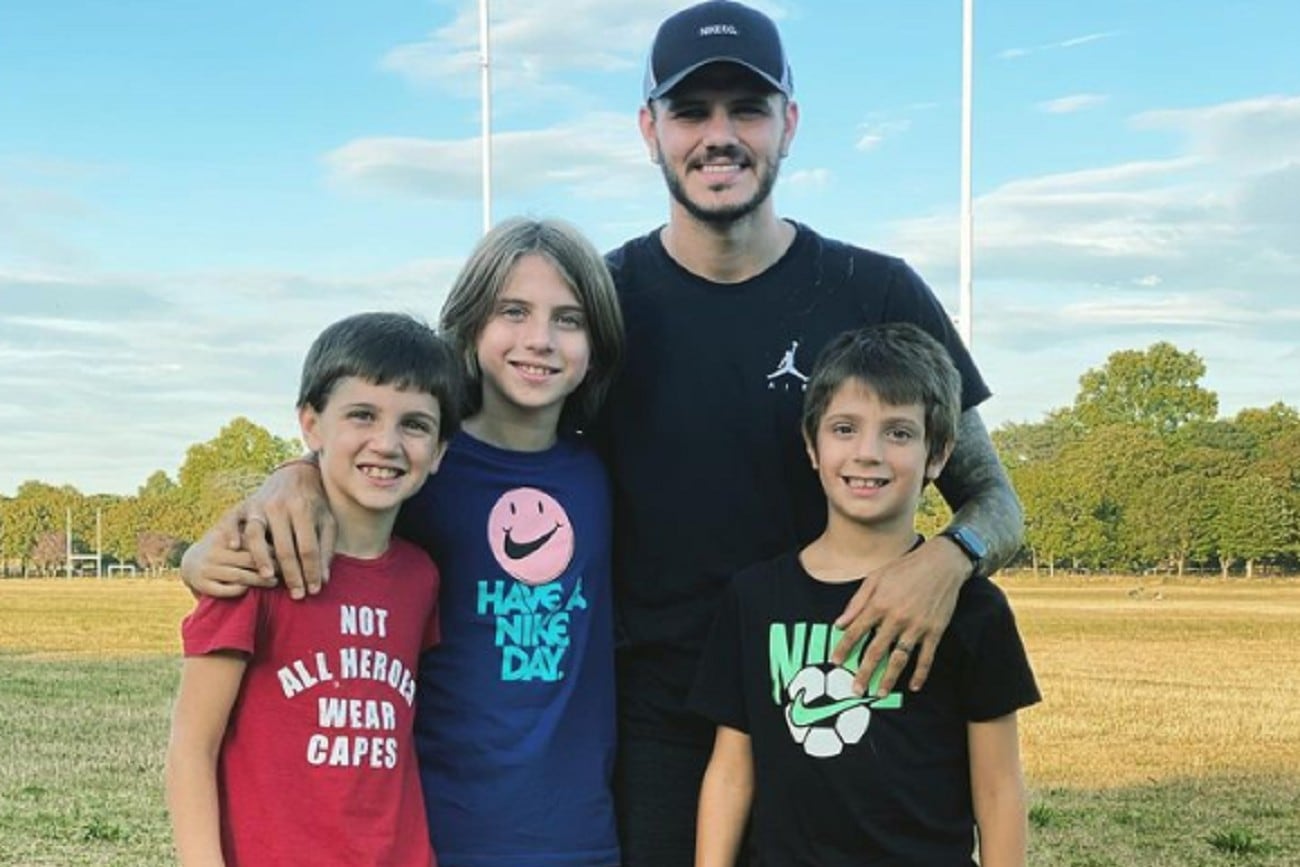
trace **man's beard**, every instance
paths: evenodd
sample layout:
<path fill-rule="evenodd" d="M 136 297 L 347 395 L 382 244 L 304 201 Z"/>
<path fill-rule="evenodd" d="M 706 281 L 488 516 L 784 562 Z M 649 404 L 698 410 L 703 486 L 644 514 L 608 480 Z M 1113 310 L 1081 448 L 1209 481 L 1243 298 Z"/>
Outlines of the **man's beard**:
<path fill-rule="evenodd" d="M 735 204 L 707 208 L 691 200 L 687 193 L 682 179 L 664 159 L 660 164 L 662 174 L 671 195 L 691 216 L 700 221 L 718 227 L 724 227 L 747 217 L 761 206 L 770 196 L 776 182 L 779 169 L 779 160 L 770 160 L 758 165 L 764 170 L 756 173 L 758 180 L 758 187 L 752 196 L 745 201 Z"/>

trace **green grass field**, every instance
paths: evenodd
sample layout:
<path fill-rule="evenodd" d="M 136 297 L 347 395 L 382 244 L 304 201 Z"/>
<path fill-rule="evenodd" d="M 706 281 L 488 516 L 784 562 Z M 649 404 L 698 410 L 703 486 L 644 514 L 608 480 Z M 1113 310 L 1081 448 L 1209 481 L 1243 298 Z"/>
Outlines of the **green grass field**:
<path fill-rule="evenodd" d="M 1149 583 L 1121 579 L 1068 582 L 1013 578 L 1002 581 L 1013 601 L 1046 701 L 1022 716 L 1023 750 L 1032 795 L 1030 864 L 1046 867 L 1198 867 L 1202 865 L 1300 865 L 1300 581 Z M 170 701 L 178 670 L 176 624 L 191 602 L 174 580 L 0 580 L 0 865 L 164 865 L 172 862 L 161 788 L 161 767 Z"/>

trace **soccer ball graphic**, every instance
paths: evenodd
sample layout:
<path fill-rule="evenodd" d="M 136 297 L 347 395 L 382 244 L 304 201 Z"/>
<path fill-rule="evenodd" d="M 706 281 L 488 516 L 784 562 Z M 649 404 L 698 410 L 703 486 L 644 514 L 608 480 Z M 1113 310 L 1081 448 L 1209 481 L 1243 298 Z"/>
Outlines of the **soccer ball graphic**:
<path fill-rule="evenodd" d="M 839 755 L 847 744 L 857 744 L 866 732 L 870 721 L 870 698 L 858 697 L 852 690 L 853 674 L 846 669 L 836 666 L 811 665 L 800 670 L 787 686 L 788 701 L 785 707 L 785 718 L 794 742 L 801 744 L 806 754 L 816 758 L 829 758 Z"/>

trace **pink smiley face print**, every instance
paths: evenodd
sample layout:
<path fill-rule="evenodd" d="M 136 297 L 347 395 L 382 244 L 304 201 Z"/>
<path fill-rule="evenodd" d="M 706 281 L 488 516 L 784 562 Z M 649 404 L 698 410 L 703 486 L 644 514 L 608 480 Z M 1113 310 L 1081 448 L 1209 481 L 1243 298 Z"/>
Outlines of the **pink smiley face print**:
<path fill-rule="evenodd" d="M 490 548 L 500 566 L 514 578 L 528 585 L 539 585 L 553 580 L 563 572 L 573 558 L 574 536 L 568 515 L 558 501 L 543 491 L 533 488 L 517 488 L 506 493 L 497 502 L 489 514 L 487 530 Z"/>

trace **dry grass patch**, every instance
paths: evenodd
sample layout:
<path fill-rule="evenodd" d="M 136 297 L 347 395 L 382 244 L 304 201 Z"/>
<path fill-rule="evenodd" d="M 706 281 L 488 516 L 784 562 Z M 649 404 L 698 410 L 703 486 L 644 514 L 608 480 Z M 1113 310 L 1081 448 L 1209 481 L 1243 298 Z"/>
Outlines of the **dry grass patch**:
<path fill-rule="evenodd" d="M 1300 584 L 1168 583 L 1109 582 L 1082 586 L 1014 579 L 1002 582 L 1012 602 L 1044 694 L 1043 704 L 1024 713 L 1022 730 L 1027 774 L 1033 785 L 1104 789 L 1228 773 L 1271 774 L 1290 767 L 1300 774 Z"/>
<path fill-rule="evenodd" d="M 1031 797 L 1030 863 L 1038 867 L 1292 867 L 1300 863 L 1300 583 L 1077 581 L 1001 579 L 1015 607 L 1046 701 L 1023 714 L 1023 744 Z M 164 865 L 174 863 L 161 791 L 160 768 L 171 698 L 179 668 L 178 622 L 193 603 L 177 580 L 0 580 L 0 865 Z"/>
<path fill-rule="evenodd" d="M 68 655 L 125 656 L 148 654 L 180 654 L 179 622 L 193 606 L 193 598 L 177 578 L 139 579 L 75 579 L 0 579 L 0 652 L 60 656 Z"/>

